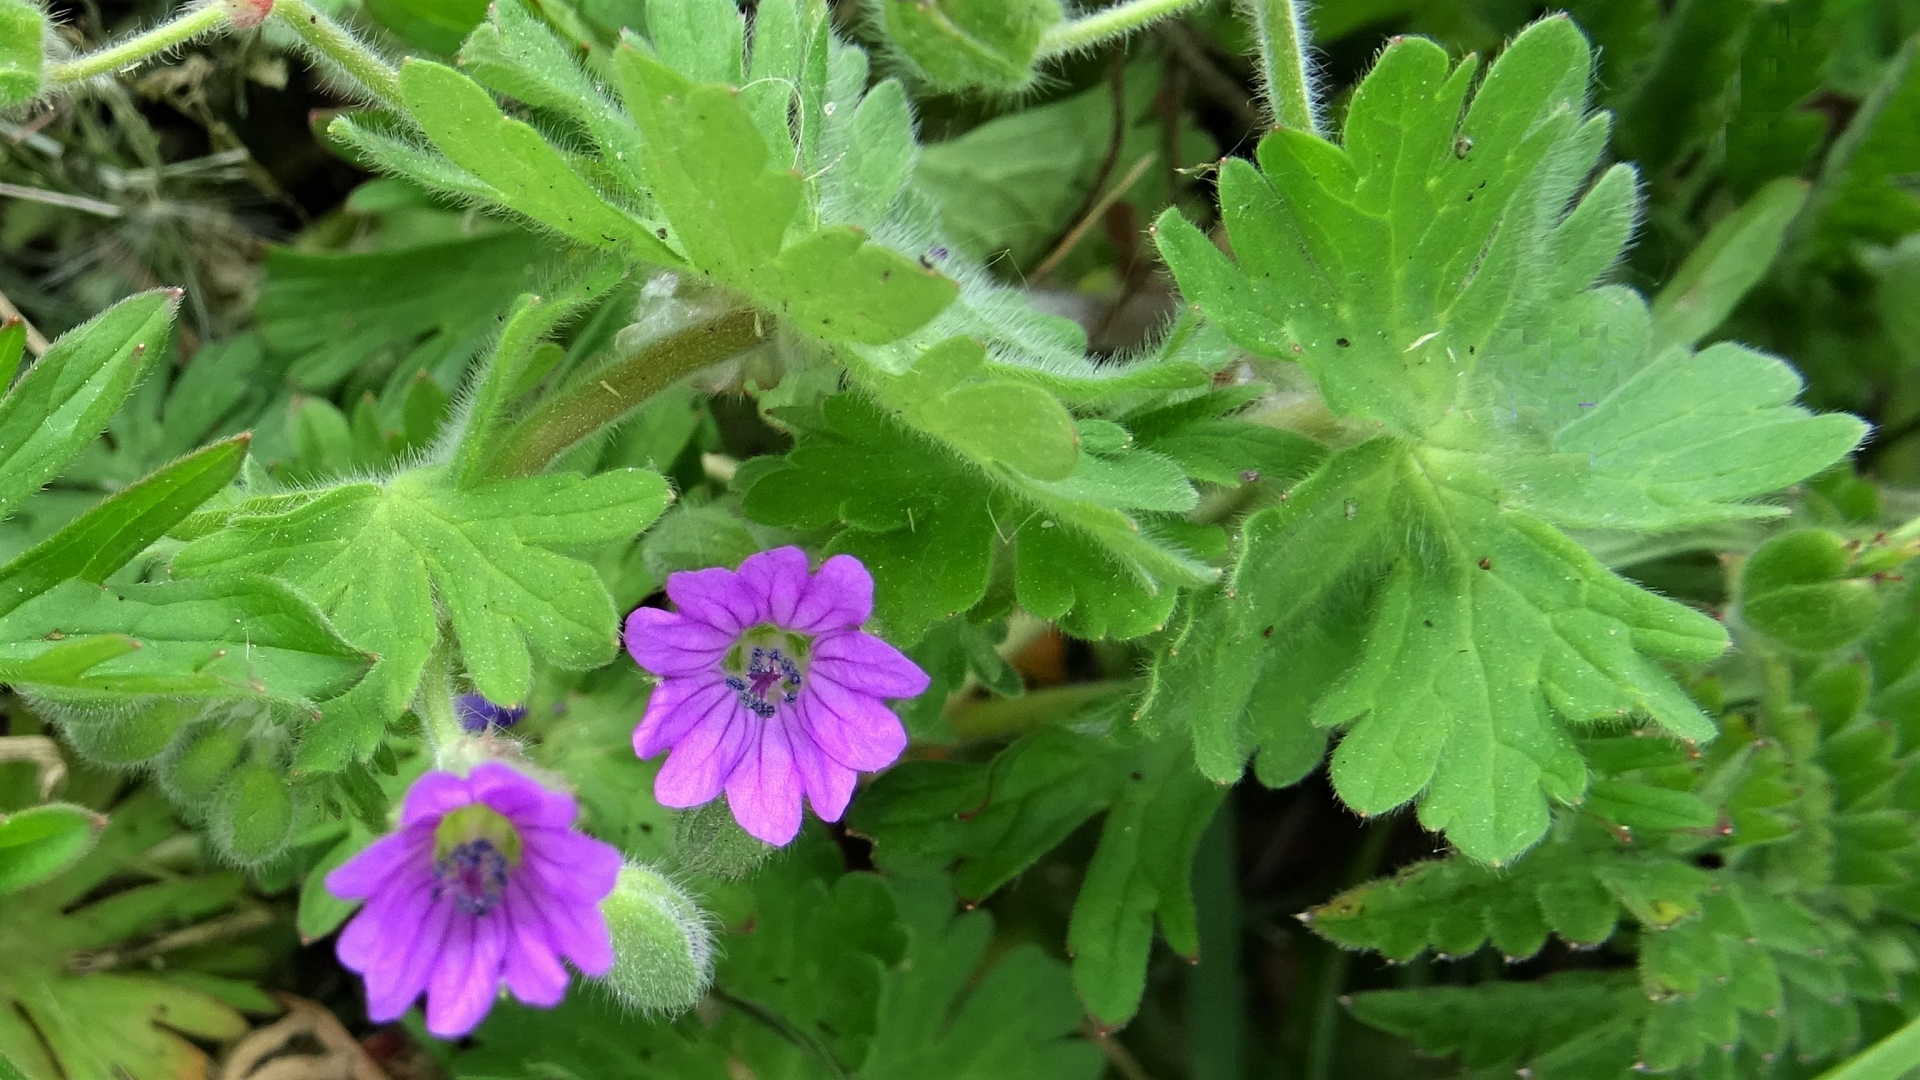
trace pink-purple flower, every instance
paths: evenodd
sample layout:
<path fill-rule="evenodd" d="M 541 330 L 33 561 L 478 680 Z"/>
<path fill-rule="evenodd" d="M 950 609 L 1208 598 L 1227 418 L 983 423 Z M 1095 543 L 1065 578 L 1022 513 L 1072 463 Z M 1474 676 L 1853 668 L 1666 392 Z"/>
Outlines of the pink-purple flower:
<path fill-rule="evenodd" d="M 613 961 L 609 931 L 598 905 L 613 889 L 623 861 L 615 847 L 572 830 L 578 809 L 574 800 L 501 763 L 488 761 L 463 778 L 447 772 L 426 772 L 407 791 L 399 830 L 375 842 L 329 874 L 325 885 L 337 898 L 366 901 L 338 939 L 340 962 L 366 979 L 369 1016 L 377 1023 L 397 1019 L 425 992 L 427 1029 L 443 1039 L 465 1035 L 487 1014 L 503 985 L 529 1006 L 558 1005 L 569 983 L 562 957 L 588 976 L 605 975 Z"/>
<path fill-rule="evenodd" d="M 872 611 L 873 580 L 860 561 L 844 554 L 827 559 L 814 575 L 799 547 L 785 547 L 750 556 L 735 572 L 719 568 L 672 574 L 665 587 L 678 612 L 640 607 L 625 622 L 625 645 L 640 666 L 662 677 L 634 734 L 634 749 L 642 759 L 669 751 L 654 785 L 658 802 L 677 809 L 699 805 L 725 793 L 732 813 L 746 831 L 770 845 L 791 842 L 802 822 L 802 795 L 822 820 L 838 821 L 850 798 L 858 772 L 884 768 L 897 760 L 907 744 L 906 732 L 883 699 L 915 697 L 928 687 L 928 675 L 894 647 L 860 629 Z"/>

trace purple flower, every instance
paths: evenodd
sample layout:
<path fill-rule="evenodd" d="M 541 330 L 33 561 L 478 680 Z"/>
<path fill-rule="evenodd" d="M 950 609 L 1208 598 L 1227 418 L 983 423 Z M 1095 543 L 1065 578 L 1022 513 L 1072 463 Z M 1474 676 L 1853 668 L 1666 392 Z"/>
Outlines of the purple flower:
<path fill-rule="evenodd" d="M 507 729 L 527 717 L 528 709 L 524 706 L 509 706 L 498 704 L 477 693 L 460 694 L 454 702 L 456 716 L 462 728 L 470 733 L 481 734 L 492 728 Z"/>
<path fill-rule="evenodd" d="M 502 985 L 528 1005 L 551 1007 L 560 1003 L 569 980 L 561 956 L 587 975 L 604 975 L 614 962 L 609 932 L 598 905 L 612 890 L 623 861 L 615 847 L 571 830 L 578 809 L 574 800 L 498 762 L 480 764 L 465 778 L 444 772 L 426 772 L 407 792 L 399 830 L 378 840 L 328 875 L 326 889 L 342 899 L 367 901 L 338 938 L 340 962 L 366 979 L 369 1017 L 377 1023 L 397 1019 L 425 991 L 427 1027 L 437 1037 L 454 1038 L 469 1032 L 487 1014 Z"/>
<path fill-rule="evenodd" d="M 788 843 L 800 829 L 802 794 L 823 820 L 838 820 L 850 799 L 857 772 L 880 769 L 896 761 L 908 742 L 902 724 L 881 699 L 914 697 L 928 688 L 928 675 L 891 645 L 858 629 L 871 614 L 873 582 L 863 564 L 848 555 L 835 555 L 809 576 L 807 556 L 794 546 L 751 555 L 736 572 L 719 568 L 671 574 L 665 587 L 678 612 L 640 607 L 625 621 L 625 646 L 642 667 L 662 677 L 634 734 L 634 750 L 643 759 L 671 750 L 656 779 L 655 796 L 661 804 L 682 809 L 710 801 L 724 791 L 736 820 L 752 835 L 775 846 Z"/>

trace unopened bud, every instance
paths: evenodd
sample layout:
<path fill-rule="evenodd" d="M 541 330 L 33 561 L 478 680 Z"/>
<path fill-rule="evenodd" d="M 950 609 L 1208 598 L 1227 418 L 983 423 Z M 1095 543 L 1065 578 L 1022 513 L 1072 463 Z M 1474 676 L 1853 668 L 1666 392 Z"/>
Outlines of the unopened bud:
<path fill-rule="evenodd" d="M 213 723 L 191 733 L 160 771 L 163 786 L 178 803 L 188 807 L 203 806 L 229 777 L 245 750 L 244 738 L 227 724 Z"/>
<path fill-rule="evenodd" d="M 724 801 L 714 800 L 678 814 L 674 851 L 677 862 L 689 872 L 717 877 L 726 880 L 739 880 L 753 871 L 776 849 L 747 833 L 738 825 Z"/>
<path fill-rule="evenodd" d="M 214 832 L 228 854 L 243 865 L 258 865 L 269 861 L 285 850 L 293 830 L 294 808 L 291 787 L 276 769 L 258 762 L 252 762 L 238 770 L 224 790 L 214 823 Z"/>
<path fill-rule="evenodd" d="M 698 1003 L 712 979 L 713 942 L 708 917 L 688 896 L 664 876 L 644 865 L 630 864 L 622 870 L 613 892 L 602 903 L 616 959 L 604 983 L 626 1006 L 653 1012 L 681 1012 Z"/>

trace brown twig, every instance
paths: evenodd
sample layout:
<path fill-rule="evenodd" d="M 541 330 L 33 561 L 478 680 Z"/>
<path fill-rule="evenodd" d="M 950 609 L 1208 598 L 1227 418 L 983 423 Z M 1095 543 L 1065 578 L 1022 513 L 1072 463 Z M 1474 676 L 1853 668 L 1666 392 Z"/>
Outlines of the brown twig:
<path fill-rule="evenodd" d="M 1118 183 L 1097 201 L 1076 223 L 1053 250 L 1032 272 L 1031 277 L 1035 279 L 1043 278 L 1063 261 L 1098 220 L 1139 180 L 1158 157 L 1157 153 L 1151 152 L 1139 158 Z"/>

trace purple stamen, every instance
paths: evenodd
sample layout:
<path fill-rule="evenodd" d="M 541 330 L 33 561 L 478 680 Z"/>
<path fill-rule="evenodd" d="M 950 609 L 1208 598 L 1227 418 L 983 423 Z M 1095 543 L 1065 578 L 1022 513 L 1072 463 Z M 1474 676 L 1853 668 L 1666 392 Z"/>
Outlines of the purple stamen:
<path fill-rule="evenodd" d="M 752 649 L 746 676 L 728 676 L 725 684 L 737 693 L 742 704 L 761 719 L 772 718 L 780 703 L 791 703 L 797 700 L 802 678 L 798 665 L 778 649 L 757 646 Z"/>
<path fill-rule="evenodd" d="M 436 881 L 434 896 L 435 901 L 450 896 L 460 911 L 475 916 L 485 915 L 498 905 L 504 892 L 509 865 L 506 857 L 488 839 L 480 838 L 458 844 L 447 855 L 436 860 L 433 870 Z"/>

